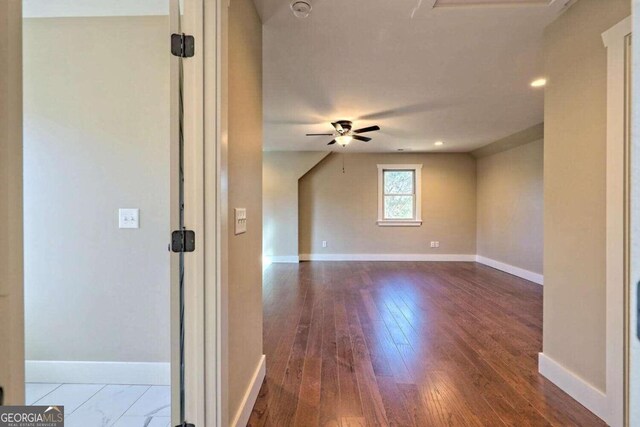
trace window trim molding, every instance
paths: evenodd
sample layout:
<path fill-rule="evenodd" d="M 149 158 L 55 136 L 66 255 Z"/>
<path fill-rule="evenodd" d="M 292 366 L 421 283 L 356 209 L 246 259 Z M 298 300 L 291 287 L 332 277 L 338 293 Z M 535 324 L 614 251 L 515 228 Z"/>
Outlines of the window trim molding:
<path fill-rule="evenodd" d="M 378 213 L 377 222 L 378 226 L 413 227 L 418 227 L 422 225 L 422 199 L 421 195 L 422 183 L 421 173 L 423 164 L 378 164 L 378 186 L 377 190 L 378 194 Z M 390 220 L 384 218 L 384 170 L 410 170 L 414 171 L 415 185 L 415 218 L 410 220 L 403 219 L 401 220 Z"/>

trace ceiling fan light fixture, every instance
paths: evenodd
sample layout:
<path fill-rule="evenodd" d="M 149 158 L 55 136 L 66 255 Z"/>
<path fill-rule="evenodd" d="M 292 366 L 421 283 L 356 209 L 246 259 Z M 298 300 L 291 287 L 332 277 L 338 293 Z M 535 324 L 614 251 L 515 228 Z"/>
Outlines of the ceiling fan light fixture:
<path fill-rule="evenodd" d="M 342 135 L 335 138 L 338 143 L 343 146 L 345 146 L 349 144 L 352 140 L 354 138 L 350 135 Z"/>

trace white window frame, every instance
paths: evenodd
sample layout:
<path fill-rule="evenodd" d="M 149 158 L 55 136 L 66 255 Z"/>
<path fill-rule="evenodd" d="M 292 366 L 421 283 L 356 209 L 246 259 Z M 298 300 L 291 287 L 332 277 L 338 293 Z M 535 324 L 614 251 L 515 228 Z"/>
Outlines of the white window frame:
<path fill-rule="evenodd" d="M 421 192 L 422 180 L 421 176 L 422 164 L 378 164 L 378 215 L 377 224 L 380 226 L 410 226 L 417 227 L 422 225 L 421 207 L 422 205 Z M 414 202 L 414 219 L 403 219 L 397 220 L 385 219 L 384 214 L 384 172 L 392 170 L 413 171 L 415 180 L 414 185 L 414 191 L 415 195 Z"/>

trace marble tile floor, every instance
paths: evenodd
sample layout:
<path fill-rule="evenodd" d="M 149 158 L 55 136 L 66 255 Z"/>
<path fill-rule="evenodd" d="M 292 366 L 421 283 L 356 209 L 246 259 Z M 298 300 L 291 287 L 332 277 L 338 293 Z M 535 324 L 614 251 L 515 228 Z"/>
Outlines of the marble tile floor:
<path fill-rule="evenodd" d="M 170 386 L 129 385 L 74 384 L 26 383 L 26 404 L 31 405 L 64 405 L 66 427 L 166 427 L 170 425 Z"/>

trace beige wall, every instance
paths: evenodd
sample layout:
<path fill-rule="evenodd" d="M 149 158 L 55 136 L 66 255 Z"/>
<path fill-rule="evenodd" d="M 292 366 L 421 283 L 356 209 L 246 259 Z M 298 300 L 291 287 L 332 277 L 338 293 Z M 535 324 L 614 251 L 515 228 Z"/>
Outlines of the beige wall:
<path fill-rule="evenodd" d="M 262 26 L 252 0 L 232 0 L 229 8 L 228 75 L 228 104 L 229 108 L 228 125 L 228 202 L 230 223 L 228 238 L 228 357 L 229 364 L 228 381 L 228 404 L 230 419 L 234 419 L 262 355 L 262 269 L 261 264 L 262 240 Z M 235 236 L 233 228 L 233 208 L 247 208 L 247 233 Z"/>
<path fill-rule="evenodd" d="M 22 200 L 22 74 L 21 2 L 16 0 L 0 2 L 0 237 L 0 297 L 0 380 L 5 392 L 5 404 L 12 405 L 24 404 L 23 287 L 23 278 L 22 233 L 23 229 Z"/>
<path fill-rule="evenodd" d="M 169 63 L 166 38 L 168 22 L 166 17 L 26 19 L 24 26 L 24 129 L 26 357 L 33 360 L 169 362 L 169 254 L 167 250 L 169 227 Z M 128 230 L 118 229 L 118 207 L 140 208 L 140 229 Z"/>
<path fill-rule="evenodd" d="M 272 151 L 263 153 L 263 256 L 268 257 L 297 257 L 299 253 L 298 248 L 298 180 L 310 169 L 329 153 L 317 152 L 292 152 Z"/>
<path fill-rule="evenodd" d="M 300 180 L 300 252 L 304 254 L 464 254 L 476 254 L 476 160 L 469 154 L 404 154 L 344 154 L 345 174 L 342 173 L 343 154 L 332 154 L 320 163 Z M 377 225 L 377 164 L 408 164 L 420 163 L 424 165 L 422 172 L 422 215 L 423 223 L 421 227 L 381 227 Z M 440 248 L 429 248 L 432 240 L 440 242 Z M 328 241 L 327 248 L 322 247 L 322 240 Z"/>
<path fill-rule="evenodd" d="M 548 79 L 545 95 L 544 212 L 544 335 L 543 350 L 546 355 L 601 390 L 605 390 L 605 250 L 606 74 L 607 70 L 606 53 L 600 34 L 632 13 L 629 0 L 580 0 L 546 29 L 544 38 L 546 71 Z"/>
<path fill-rule="evenodd" d="M 632 45 L 632 91 L 632 99 L 633 103 L 632 112 L 632 133 L 631 174 L 632 178 L 631 191 L 631 203 L 637 206 L 640 201 L 640 108 L 638 104 L 640 100 L 640 46 L 637 42 Z M 630 326 L 627 331 L 630 348 L 630 384 L 629 399 L 633 402 L 640 402 L 640 337 L 636 328 Z M 631 232 L 631 262 L 630 283 L 638 283 L 640 279 L 640 208 L 632 211 L 630 221 L 633 226 Z M 633 291 L 630 300 L 630 325 L 637 325 L 640 313 L 632 307 L 637 307 L 640 302 L 640 295 Z M 640 7 L 640 0 L 633 0 L 633 7 L 635 12 L 633 18 L 633 33 L 640 33 Z M 634 405 L 630 411 L 630 425 L 635 426 L 640 425 L 640 405 Z"/>
<path fill-rule="evenodd" d="M 477 254 L 485 257 L 536 273 L 542 274 L 543 238 L 543 139 L 477 159 Z"/>

